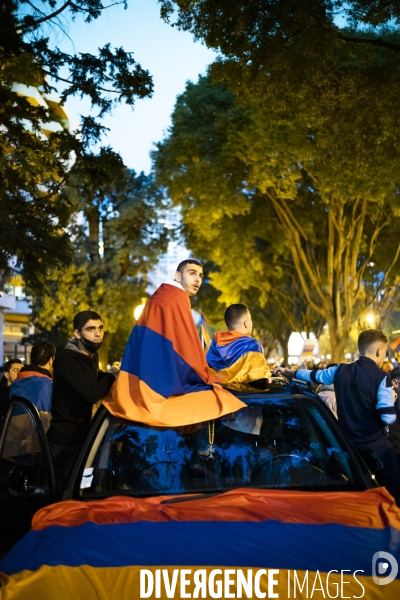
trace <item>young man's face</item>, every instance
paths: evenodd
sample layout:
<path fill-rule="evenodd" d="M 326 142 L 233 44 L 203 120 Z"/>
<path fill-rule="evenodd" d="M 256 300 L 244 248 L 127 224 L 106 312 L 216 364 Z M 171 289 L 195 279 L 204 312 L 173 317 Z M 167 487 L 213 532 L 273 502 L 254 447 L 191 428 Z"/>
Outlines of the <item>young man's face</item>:
<path fill-rule="evenodd" d="M 81 333 L 77 330 L 73 331 L 76 338 L 80 339 L 82 333 L 84 338 L 90 341 L 98 343 L 102 342 L 104 335 L 104 323 L 100 320 L 89 320 L 83 327 Z"/>
<path fill-rule="evenodd" d="M 186 264 L 182 273 L 176 271 L 175 276 L 175 280 L 181 284 L 185 291 L 190 297 L 195 295 L 198 291 L 202 283 L 203 279 L 203 270 L 201 266 L 194 264 Z"/>
<path fill-rule="evenodd" d="M 17 378 L 19 372 L 22 368 L 24 365 L 20 363 L 12 363 L 11 367 L 9 372 L 5 372 L 4 375 L 6 377 L 7 381 L 7 386 L 11 386 L 11 385 Z"/>

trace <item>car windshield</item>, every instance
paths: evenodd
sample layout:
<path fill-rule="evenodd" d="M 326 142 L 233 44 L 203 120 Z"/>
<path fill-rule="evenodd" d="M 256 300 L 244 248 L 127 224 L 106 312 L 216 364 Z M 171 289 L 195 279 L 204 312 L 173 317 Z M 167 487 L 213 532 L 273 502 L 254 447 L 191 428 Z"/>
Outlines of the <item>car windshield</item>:
<path fill-rule="evenodd" d="M 315 399 L 303 397 L 278 399 L 245 398 L 248 406 L 238 412 L 216 420 L 186 427 L 168 428 L 151 427 L 108 415 L 86 461 L 80 485 L 80 496 L 85 499 L 125 494 L 136 496 L 171 494 L 221 492 L 240 487 L 311 490 L 358 490 L 366 488 L 359 474 L 359 469 L 343 446 L 323 409 Z"/>

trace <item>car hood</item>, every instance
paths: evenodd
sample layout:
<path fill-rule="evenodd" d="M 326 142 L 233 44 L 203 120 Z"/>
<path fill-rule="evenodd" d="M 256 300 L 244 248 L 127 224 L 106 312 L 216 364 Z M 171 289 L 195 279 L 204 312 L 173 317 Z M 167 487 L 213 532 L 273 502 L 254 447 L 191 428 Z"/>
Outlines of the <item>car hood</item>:
<path fill-rule="evenodd" d="M 365 597 L 375 597 L 378 589 L 373 580 L 372 557 L 379 551 L 390 552 L 400 563 L 400 512 L 393 499 L 382 487 L 361 492 L 308 492 L 250 489 L 239 489 L 210 497 L 185 497 L 185 501 L 174 501 L 178 496 L 163 496 L 147 498 L 115 497 L 92 502 L 66 501 L 42 509 L 34 516 L 32 530 L 16 544 L 0 565 L 7 598 L 47 597 L 43 591 L 66 586 L 70 598 L 92 598 L 95 587 L 99 598 L 108 597 L 131 598 L 139 595 L 139 578 L 142 568 L 152 572 L 162 565 L 169 568 L 194 567 L 207 569 L 231 566 L 235 568 L 275 569 L 287 574 L 279 585 L 280 597 L 286 598 L 288 572 L 325 573 L 344 570 L 359 571 L 358 577 L 367 592 Z M 385 592 L 385 598 L 399 597 L 400 581 L 398 577 Z M 359 595 L 361 591 L 358 583 L 353 595 Z"/>

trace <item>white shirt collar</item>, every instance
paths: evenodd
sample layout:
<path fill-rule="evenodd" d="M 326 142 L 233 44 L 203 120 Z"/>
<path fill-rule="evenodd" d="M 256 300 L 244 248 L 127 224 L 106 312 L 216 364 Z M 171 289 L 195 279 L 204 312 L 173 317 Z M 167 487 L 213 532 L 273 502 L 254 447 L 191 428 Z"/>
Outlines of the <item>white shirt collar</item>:
<path fill-rule="evenodd" d="M 172 285 L 184 291 L 184 289 L 180 282 L 174 281 L 166 281 L 162 283 L 165 284 Z"/>

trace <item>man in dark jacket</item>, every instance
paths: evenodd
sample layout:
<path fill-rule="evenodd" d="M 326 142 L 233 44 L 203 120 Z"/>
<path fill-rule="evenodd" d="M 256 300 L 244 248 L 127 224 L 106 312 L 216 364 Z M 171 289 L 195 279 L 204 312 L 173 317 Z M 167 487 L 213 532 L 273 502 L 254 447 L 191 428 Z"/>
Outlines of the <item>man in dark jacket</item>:
<path fill-rule="evenodd" d="M 51 411 L 52 391 L 52 379 L 53 363 L 56 351 L 55 347 L 50 342 L 42 341 L 33 345 L 31 351 L 31 360 L 30 364 L 22 367 L 10 389 L 10 399 L 14 396 L 20 396 L 32 402 L 40 412 L 43 425 L 46 432 L 49 427 Z"/>
<path fill-rule="evenodd" d="M 326 369 L 314 371 L 306 370 L 295 370 L 277 368 L 274 372 L 307 381 L 329 385 L 333 383 L 336 396 L 338 421 L 343 433 L 355 446 L 372 450 L 381 458 L 387 474 L 387 488 L 396 499 L 400 501 L 399 478 L 395 453 L 388 437 L 388 426 L 394 423 L 396 419 L 393 390 L 390 377 L 381 368 L 386 356 L 388 340 L 382 331 L 373 329 L 366 329 L 360 335 L 358 341 L 360 356 L 359 360 L 348 364 L 343 363 Z"/>
<path fill-rule="evenodd" d="M 104 332 L 104 326 L 101 316 L 97 313 L 89 310 L 78 313 L 74 318 L 74 339 L 68 343 L 64 349 L 58 353 L 54 362 L 52 406 L 52 418 L 50 428 L 47 434 L 57 480 L 59 481 L 68 468 L 76 451 L 85 437 L 91 419 L 93 406 L 105 396 L 115 380 L 114 375 L 100 371 L 97 352 L 103 340 Z"/>

